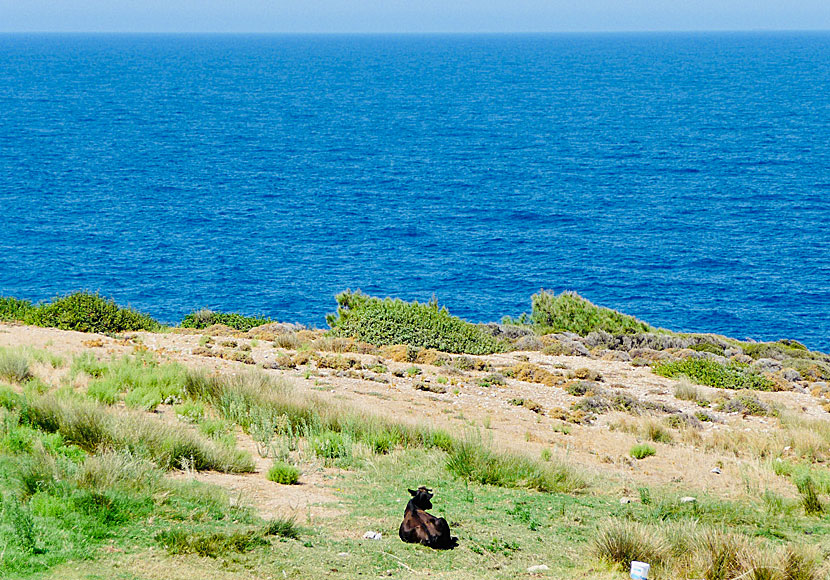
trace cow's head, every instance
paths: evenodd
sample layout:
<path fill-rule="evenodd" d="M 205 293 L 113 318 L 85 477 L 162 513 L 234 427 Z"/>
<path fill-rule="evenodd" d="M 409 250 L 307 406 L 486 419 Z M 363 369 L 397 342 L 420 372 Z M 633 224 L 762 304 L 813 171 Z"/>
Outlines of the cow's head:
<path fill-rule="evenodd" d="M 433 507 L 430 501 L 434 494 L 424 486 L 420 486 L 417 490 L 408 489 L 409 493 L 413 496 L 413 501 L 418 508 L 425 509 L 430 509 Z"/>

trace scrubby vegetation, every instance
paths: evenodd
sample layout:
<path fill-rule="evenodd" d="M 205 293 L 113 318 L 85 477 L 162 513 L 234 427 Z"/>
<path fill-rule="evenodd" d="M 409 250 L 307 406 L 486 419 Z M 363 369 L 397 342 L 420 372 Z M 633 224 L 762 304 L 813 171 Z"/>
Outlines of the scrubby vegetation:
<path fill-rule="evenodd" d="M 595 305 L 575 292 L 563 292 L 559 294 L 543 290 L 532 296 L 532 310 L 529 317 L 525 315 L 516 321 L 508 319 L 504 321 L 521 324 L 531 324 L 539 334 L 571 332 L 584 336 L 594 331 L 602 331 L 612 334 L 626 334 L 655 331 L 652 326 L 633 317 L 608 308 Z"/>
<path fill-rule="evenodd" d="M 48 303 L 33 304 L 27 301 L 6 297 L 0 298 L 0 321 L 15 321 L 37 326 L 52 327 L 83 332 L 112 333 L 140 330 L 154 331 L 161 329 L 161 324 L 149 316 L 130 308 L 119 307 L 113 299 L 105 299 L 96 293 L 84 292 L 76 292 L 63 297 L 59 297 Z"/>
<path fill-rule="evenodd" d="M 679 360 L 656 364 L 652 369 L 656 374 L 666 377 L 672 378 L 684 376 L 696 383 L 724 389 L 737 389 L 772 390 L 774 383 L 762 375 L 739 363 L 724 364 L 708 359 L 687 358 Z"/>
<path fill-rule="evenodd" d="M 424 304 L 388 298 L 380 299 L 357 292 L 346 291 L 337 296 L 338 308 L 336 313 L 326 318 L 336 336 L 349 337 L 378 346 L 399 344 L 432 349 L 452 353 L 487 354 L 504 350 L 505 345 L 475 325 L 454 316 L 434 301 Z"/>
<path fill-rule="evenodd" d="M 262 316 L 247 316 L 237 313 L 228 313 L 218 312 L 207 309 L 201 309 L 188 314 L 183 319 L 179 325 L 184 328 L 204 329 L 214 325 L 223 325 L 244 332 L 256 327 L 273 322 L 270 318 Z"/>

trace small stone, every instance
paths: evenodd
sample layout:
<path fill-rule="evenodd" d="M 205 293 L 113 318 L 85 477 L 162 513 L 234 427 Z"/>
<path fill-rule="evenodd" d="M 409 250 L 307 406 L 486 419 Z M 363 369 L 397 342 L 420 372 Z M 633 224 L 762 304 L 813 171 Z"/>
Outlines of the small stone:
<path fill-rule="evenodd" d="M 696 498 L 691 496 L 686 496 L 681 498 L 680 499 L 680 503 L 683 504 L 690 503 L 694 503 L 696 502 Z"/>
<path fill-rule="evenodd" d="M 527 568 L 528 573 L 536 573 L 546 571 L 550 568 L 546 565 L 535 565 Z"/>
<path fill-rule="evenodd" d="M 717 474 L 721 474 L 722 472 L 720 468 L 718 467 L 714 467 L 711 471 L 711 473 Z"/>
<path fill-rule="evenodd" d="M 346 552 L 341 552 L 337 554 L 340 557 L 346 557 L 350 556 L 350 553 Z"/>
<path fill-rule="evenodd" d="M 381 540 L 382 538 L 382 533 L 370 530 L 363 535 L 364 540 L 365 539 L 376 540 Z"/>

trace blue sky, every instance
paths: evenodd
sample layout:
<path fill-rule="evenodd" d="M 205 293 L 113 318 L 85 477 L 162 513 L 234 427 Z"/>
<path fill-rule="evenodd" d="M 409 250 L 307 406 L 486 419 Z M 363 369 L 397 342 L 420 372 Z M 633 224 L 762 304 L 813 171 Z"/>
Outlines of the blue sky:
<path fill-rule="evenodd" d="M 0 0 L 0 32 L 40 31 L 83 32 L 351 32 L 546 32 L 691 30 L 830 30 L 830 0 L 409 0 Z"/>

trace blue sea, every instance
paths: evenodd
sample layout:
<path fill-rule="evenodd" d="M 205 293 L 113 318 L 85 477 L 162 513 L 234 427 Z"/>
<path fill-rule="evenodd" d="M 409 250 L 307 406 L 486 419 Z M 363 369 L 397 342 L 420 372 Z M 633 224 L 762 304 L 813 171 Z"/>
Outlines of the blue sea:
<path fill-rule="evenodd" d="M 336 305 L 334 295 L 345 288 L 424 301 L 434 296 L 453 313 L 471 321 L 491 321 L 530 310 L 530 296 L 541 289 L 569 290 L 662 327 L 761 339 L 795 338 L 814 348 L 830 350 L 830 33 L 470 36 L 208 36 L 0 35 L 0 294 L 39 300 L 80 289 L 95 290 L 172 323 L 199 306 L 320 325 Z"/>

